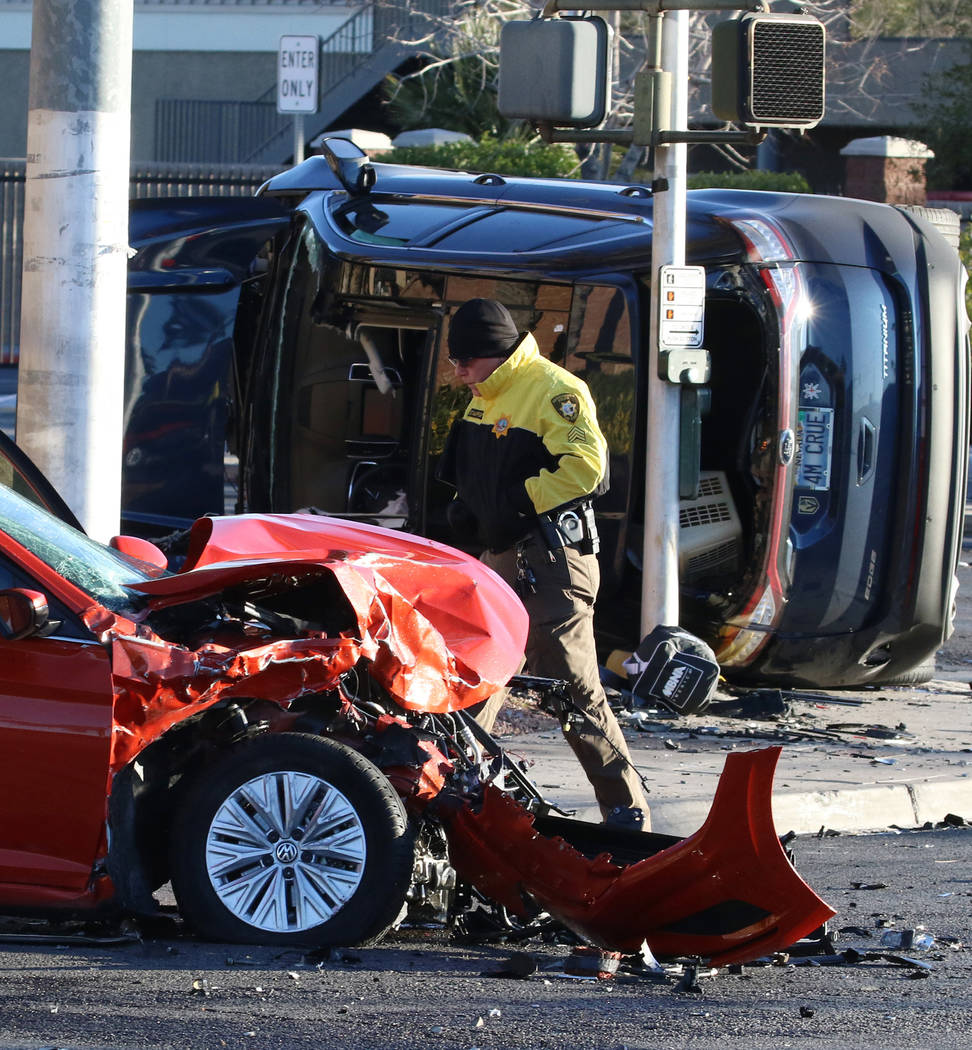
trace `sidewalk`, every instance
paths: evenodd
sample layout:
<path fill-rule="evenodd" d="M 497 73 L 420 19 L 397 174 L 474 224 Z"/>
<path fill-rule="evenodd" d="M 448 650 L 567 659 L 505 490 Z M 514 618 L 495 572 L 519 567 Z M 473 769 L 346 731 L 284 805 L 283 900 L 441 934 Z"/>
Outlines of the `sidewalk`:
<path fill-rule="evenodd" d="M 790 715 L 776 722 L 704 714 L 684 719 L 640 712 L 622 719 L 632 758 L 647 784 L 653 831 L 684 836 L 696 830 L 706 818 L 727 752 L 782 745 L 774 787 L 774 816 L 778 832 L 817 833 L 821 828 L 849 832 L 937 823 L 950 813 L 972 821 L 972 689 L 964 682 L 936 679 L 922 687 L 833 694 L 836 699 L 864 701 L 859 707 L 793 701 Z M 601 819 L 588 784 L 553 719 L 549 730 L 501 738 L 505 748 L 531 762 L 530 774 L 549 800 L 587 820 Z"/>

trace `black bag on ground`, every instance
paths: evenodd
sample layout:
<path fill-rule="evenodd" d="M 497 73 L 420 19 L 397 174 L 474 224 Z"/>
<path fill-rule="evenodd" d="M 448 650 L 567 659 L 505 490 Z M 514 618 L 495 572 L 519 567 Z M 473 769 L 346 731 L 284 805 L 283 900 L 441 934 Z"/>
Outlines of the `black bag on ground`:
<path fill-rule="evenodd" d="M 715 690 L 719 674 L 719 667 L 712 649 L 700 639 L 678 627 L 657 626 L 643 639 L 633 654 L 623 665 L 628 672 L 632 695 L 643 703 L 664 705 L 679 714 L 687 715 L 701 712 L 707 707 Z"/>

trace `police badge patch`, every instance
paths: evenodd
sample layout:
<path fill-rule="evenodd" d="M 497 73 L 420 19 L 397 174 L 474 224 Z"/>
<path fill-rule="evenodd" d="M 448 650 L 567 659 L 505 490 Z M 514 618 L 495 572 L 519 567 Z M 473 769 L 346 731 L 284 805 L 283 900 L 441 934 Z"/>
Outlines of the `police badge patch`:
<path fill-rule="evenodd" d="M 556 412 L 567 421 L 571 423 L 577 422 L 580 417 L 580 405 L 577 395 L 568 393 L 555 395 L 551 402 Z"/>

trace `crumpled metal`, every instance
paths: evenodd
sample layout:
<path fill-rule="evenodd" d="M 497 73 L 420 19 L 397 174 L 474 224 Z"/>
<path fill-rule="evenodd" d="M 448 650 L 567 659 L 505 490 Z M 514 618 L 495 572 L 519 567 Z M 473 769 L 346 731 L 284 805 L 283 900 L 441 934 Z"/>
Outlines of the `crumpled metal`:
<path fill-rule="evenodd" d="M 536 830 L 534 815 L 488 784 L 479 805 L 440 806 L 449 844 L 450 862 L 461 877 L 514 914 L 528 917 L 527 899 L 579 934 L 585 941 L 608 951 L 636 952 L 645 940 L 654 954 L 698 956 L 718 965 L 751 960 L 789 946 L 836 914 L 798 875 L 786 855 L 773 825 L 771 796 L 774 770 L 781 748 L 729 754 L 708 817 L 698 832 L 630 864 L 616 861 L 610 846 L 596 856 L 585 855 L 559 835 L 549 837 Z M 617 846 L 624 852 L 635 850 L 638 836 L 618 832 Z"/>
<path fill-rule="evenodd" d="M 110 769 L 115 773 L 172 725 L 228 697 L 256 697 L 287 706 L 300 696 L 337 688 L 342 675 L 363 658 L 370 660 L 370 673 L 404 709 L 440 713 L 476 705 L 497 691 L 520 666 L 527 628 L 526 612 L 512 590 L 497 576 L 473 558 L 438 543 L 366 525 L 309 515 L 251 515 L 221 519 L 201 519 L 194 524 L 184 570 L 133 586 L 156 609 L 195 601 L 225 590 L 275 578 L 295 587 L 325 573 L 334 575 L 358 621 L 355 636 L 325 636 L 321 631 L 241 648 L 210 642 L 193 649 L 165 640 L 143 623 L 138 623 L 97 606 L 88 611 L 86 623 L 111 650 L 114 699 Z"/>

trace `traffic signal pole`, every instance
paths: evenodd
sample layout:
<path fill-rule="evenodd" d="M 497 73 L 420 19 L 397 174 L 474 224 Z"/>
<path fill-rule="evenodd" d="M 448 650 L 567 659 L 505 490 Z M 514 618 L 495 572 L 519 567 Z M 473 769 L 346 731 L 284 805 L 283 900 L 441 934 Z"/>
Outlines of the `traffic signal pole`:
<path fill-rule="evenodd" d="M 648 376 L 644 517 L 642 560 L 641 632 L 642 638 L 658 625 L 676 626 L 679 621 L 678 564 L 679 521 L 679 465 L 680 387 L 660 378 L 660 272 L 663 265 L 685 265 L 687 164 L 685 143 L 673 143 L 654 146 L 653 189 L 653 225 L 651 258 L 652 288 L 650 315 L 650 345 L 651 363 Z M 655 33 L 660 32 L 660 68 L 672 74 L 668 131 L 687 127 L 689 12 L 684 10 L 667 12 L 654 17 Z"/>
<path fill-rule="evenodd" d="M 117 533 L 119 527 L 125 356 L 133 0 L 34 0 L 29 85 L 23 279 L 16 433 L 18 441 L 57 488 L 89 533 L 102 541 Z"/>

